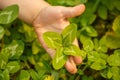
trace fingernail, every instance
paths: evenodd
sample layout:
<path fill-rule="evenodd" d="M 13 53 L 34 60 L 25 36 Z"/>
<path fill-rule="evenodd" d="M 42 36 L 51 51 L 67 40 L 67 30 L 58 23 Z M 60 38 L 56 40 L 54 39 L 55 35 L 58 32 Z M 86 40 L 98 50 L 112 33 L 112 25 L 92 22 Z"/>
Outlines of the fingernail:
<path fill-rule="evenodd" d="M 81 64 L 82 62 L 82 57 L 80 57 L 76 56 L 75 58 L 74 56 L 74 60 L 76 64 Z"/>

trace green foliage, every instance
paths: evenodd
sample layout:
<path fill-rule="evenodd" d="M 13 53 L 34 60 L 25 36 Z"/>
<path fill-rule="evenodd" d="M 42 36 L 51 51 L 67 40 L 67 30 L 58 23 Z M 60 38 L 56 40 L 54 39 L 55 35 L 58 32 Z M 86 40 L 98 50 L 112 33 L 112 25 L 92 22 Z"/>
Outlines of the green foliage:
<path fill-rule="evenodd" d="M 119 35 L 112 32 L 110 33 L 106 33 L 105 38 L 106 36 L 106 44 L 109 48 L 114 49 L 120 48 L 120 44 L 119 39 L 120 41 L 120 36 Z M 117 45 L 116 43 L 117 41 Z"/>
<path fill-rule="evenodd" d="M 19 78 L 19 80 L 29 80 L 30 79 L 30 75 L 28 71 L 25 70 L 21 70 Z"/>
<path fill-rule="evenodd" d="M 19 71 L 20 67 L 20 66 L 19 62 L 15 61 L 13 61 L 9 62 L 6 66 L 6 67 L 9 71 L 10 73 L 14 73 L 18 71 Z"/>
<path fill-rule="evenodd" d="M 120 15 L 114 20 L 113 25 L 112 27 L 115 32 L 115 33 L 120 34 L 119 30 L 120 32 Z"/>
<path fill-rule="evenodd" d="M 105 20 L 106 18 L 107 20 L 107 15 L 108 15 L 106 6 L 102 5 L 100 6 L 99 6 L 98 10 L 98 14 L 100 17 L 101 18 Z"/>
<path fill-rule="evenodd" d="M 120 50 L 115 50 L 113 54 L 108 57 L 107 61 L 110 66 L 120 66 L 120 61 L 119 63 L 120 57 Z"/>
<path fill-rule="evenodd" d="M 0 80 L 120 80 L 120 26 L 120 0 L 47 0 L 50 4 L 54 5 L 63 6 L 69 6 L 69 7 L 84 3 L 85 3 L 86 7 L 86 9 L 84 13 L 80 16 L 78 16 L 74 18 L 69 19 L 70 23 L 75 23 L 73 24 L 63 30 L 62 33 L 58 34 L 57 32 L 48 32 L 44 34 L 44 39 L 47 45 L 51 48 L 56 50 L 56 53 L 53 59 L 51 59 L 45 50 L 44 50 L 39 42 L 32 26 L 26 24 L 20 20 L 16 19 L 18 17 L 19 9 L 17 5 L 8 6 L 8 7 L 3 10 L 0 11 Z M 69 55 L 78 56 L 82 56 L 83 60 L 83 64 L 77 65 L 78 71 L 75 75 L 68 73 L 64 67 L 63 66 L 68 58 Z M 72 45 L 73 40 L 74 42 L 75 37 L 77 38 L 79 43 L 79 47 Z"/>
<path fill-rule="evenodd" d="M 0 27 L 0 40 L 3 38 L 5 31 L 3 27 L 1 25 Z"/>

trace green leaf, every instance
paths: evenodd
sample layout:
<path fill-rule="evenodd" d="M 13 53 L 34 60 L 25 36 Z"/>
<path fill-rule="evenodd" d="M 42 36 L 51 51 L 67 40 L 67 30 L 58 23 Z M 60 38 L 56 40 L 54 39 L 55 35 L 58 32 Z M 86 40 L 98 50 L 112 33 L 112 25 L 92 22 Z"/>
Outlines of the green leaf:
<path fill-rule="evenodd" d="M 29 71 L 32 78 L 32 80 L 38 80 L 39 78 L 37 77 L 39 77 L 37 73 L 36 71 L 35 73 L 35 71 L 31 69 L 30 71 Z"/>
<path fill-rule="evenodd" d="M 106 6 L 102 5 L 100 7 L 99 5 L 98 12 L 99 17 L 103 19 L 104 20 L 108 19 L 107 18 L 107 13 L 108 15 Z"/>
<path fill-rule="evenodd" d="M 94 80 L 93 76 L 89 76 L 85 75 L 84 76 L 83 75 L 81 80 Z"/>
<path fill-rule="evenodd" d="M 51 65 L 49 64 L 50 63 L 44 60 L 42 62 L 44 66 L 45 69 L 50 72 L 52 71 Z"/>
<path fill-rule="evenodd" d="M 68 45 L 72 44 L 72 43 L 75 39 L 77 31 L 77 25 L 75 24 L 71 24 L 65 28 L 62 32 L 63 44 L 64 46 L 68 46 Z"/>
<path fill-rule="evenodd" d="M 87 26 L 83 29 L 85 29 L 84 33 L 89 36 L 92 37 L 97 37 L 97 31 L 91 26 Z"/>
<path fill-rule="evenodd" d="M 99 55 L 100 53 L 100 58 L 106 61 L 107 61 L 108 55 L 108 54 L 100 52 Z"/>
<path fill-rule="evenodd" d="M 95 21 L 96 17 L 96 15 L 92 13 L 90 13 L 87 11 L 85 11 L 83 15 L 80 16 L 80 21 L 83 27 L 84 26 L 89 25 L 93 23 Z"/>
<path fill-rule="evenodd" d="M 108 69 L 107 76 L 108 80 L 109 79 L 113 76 L 112 70 L 111 72 L 111 69 Z"/>
<path fill-rule="evenodd" d="M 114 6 L 114 4 L 113 4 L 114 2 L 113 0 L 102 0 L 101 2 L 103 3 L 103 5 L 107 6 L 107 8 L 112 11 L 114 9 L 115 6 Z M 116 2 L 116 1 L 115 2 Z"/>
<path fill-rule="evenodd" d="M 8 24 L 14 21 L 18 16 L 19 10 L 17 5 L 11 5 L 13 6 L 9 6 L 3 10 L 0 14 L 0 24 Z"/>
<path fill-rule="evenodd" d="M 81 52 L 78 46 L 72 45 L 68 47 L 64 47 L 64 54 L 67 55 L 77 56 L 81 56 Z"/>
<path fill-rule="evenodd" d="M 9 71 L 7 69 L 3 71 L 4 80 L 10 80 L 10 78 Z"/>
<path fill-rule="evenodd" d="M 61 46 L 62 46 L 62 39 L 61 35 L 55 32 L 46 32 L 43 34 L 43 38 L 46 43 L 48 47 L 55 49 Z"/>
<path fill-rule="evenodd" d="M 83 42 L 83 47 L 85 51 L 92 51 L 94 49 L 94 45 L 92 40 L 90 39 L 88 39 Z"/>
<path fill-rule="evenodd" d="M 9 55 L 10 55 L 8 50 L 3 50 L 5 51 L 2 50 L 0 54 L 0 69 L 5 69 L 6 65 L 8 61 Z"/>
<path fill-rule="evenodd" d="M 119 0 L 115 0 L 117 1 L 114 1 L 114 5 L 119 11 L 120 9 L 120 4 L 119 6 L 120 2 Z"/>
<path fill-rule="evenodd" d="M 4 80 L 3 77 L 3 73 L 1 69 L 0 71 L 0 80 Z"/>
<path fill-rule="evenodd" d="M 106 33 L 105 37 L 106 39 L 106 43 L 107 47 L 111 49 L 115 49 L 120 48 L 120 35 L 113 33 Z M 117 43 L 116 44 L 116 42 L 117 42 Z"/>
<path fill-rule="evenodd" d="M 54 80 L 59 80 L 59 72 L 55 71 L 52 71 L 52 75 L 54 78 Z"/>
<path fill-rule="evenodd" d="M 44 50 L 40 44 L 40 43 L 37 38 L 32 44 L 32 53 L 34 54 L 38 54 L 39 52 L 43 52 Z"/>
<path fill-rule="evenodd" d="M 87 0 L 79 0 L 80 2 L 80 4 L 83 4 L 87 2 Z M 78 1 L 78 0 L 74 0 L 77 1 Z"/>
<path fill-rule="evenodd" d="M 13 40 L 11 44 L 10 44 L 4 48 L 3 48 L 1 52 L 5 54 L 6 54 L 6 50 L 8 52 L 10 56 L 9 55 L 10 59 L 17 59 L 22 55 L 24 48 L 24 43 L 21 41 L 19 41 L 15 40 L 17 41 Z"/>
<path fill-rule="evenodd" d="M 98 47 L 99 51 L 103 52 L 107 52 L 108 50 L 108 48 L 106 44 L 106 38 L 104 37 L 102 37 L 99 42 L 99 49 Z"/>
<path fill-rule="evenodd" d="M 86 3 L 88 1 L 86 0 L 67 0 L 65 1 L 67 5 L 73 6 Z M 61 2 L 61 1 L 60 0 L 60 2 Z"/>
<path fill-rule="evenodd" d="M 32 55 L 28 57 L 28 61 L 32 64 L 35 65 L 36 63 L 34 56 L 33 57 Z"/>
<path fill-rule="evenodd" d="M 95 49 L 96 51 L 101 52 L 105 52 L 106 53 L 108 49 L 108 47 L 106 45 L 106 38 L 104 37 L 103 36 L 100 40 L 96 39 L 98 38 L 94 39 Z"/>
<path fill-rule="evenodd" d="M 0 61 L 1 65 L 0 63 L 0 68 L 3 68 L 1 69 L 5 68 L 6 64 L 7 63 L 9 58 L 12 59 L 17 59 L 22 55 L 24 48 L 24 44 L 20 41 L 13 41 L 12 43 L 7 46 L 3 48 L 0 54 Z"/>
<path fill-rule="evenodd" d="M 0 69 L 4 69 L 7 63 L 8 62 L 2 59 L 0 59 L 0 64 L 1 62 L 0 66 Z"/>
<path fill-rule="evenodd" d="M 10 28 L 4 29 L 6 30 L 5 33 L 6 36 L 10 36 L 10 39 L 14 40 L 12 39 L 17 40 L 24 40 L 23 35 L 22 34 L 18 32 L 18 28 L 22 26 L 16 26 L 18 27 L 14 26 L 14 27 L 9 29 Z"/>
<path fill-rule="evenodd" d="M 64 55 L 63 50 L 64 49 L 60 47 L 58 48 L 57 49 L 57 50 L 52 62 L 52 64 L 55 70 L 56 69 L 57 70 L 63 67 L 63 66 L 67 60 L 67 57 L 68 56 Z"/>
<path fill-rule="evenodd" d="M 120 68 L 118 67 L 113 67 L 112 66 L 111 71 L 113 75 L 112 79 L 115 80 L 120 80 Z"/>
<path fill-rule="evenodd" d="M 90 51 L 87 55 L 88 59 L 89 62 L 93 62 L 98 60 L 100 58 L 100 54 L 98 52 L 94 51 Z"/>
<path fill-rule="evenodd" d="M 33 27 L 25 23 L 24 24 L 23 22 L 21 27 L 20 25 L 19 32 L 24 33 L 25 37 L 25 42 L 30 42 L 34 41 L 37 37 L 36 33 L 35 32 Z"/>
<path fill-rule="evenodd" d="M 0 41 L 2 39 L 5 33 L 5 31 L 3 27 L 1 25 L 0 28 Z"/>
<path fill-rule="evenodd" d="M 26 70 L 21 70 L 19 78 L 19 80 L 30 80 L 30 75 L 28 71 Z"/>
<path fill-rule="evenodd" d="M 115 32 L 116 33 L 120 35 L 120 15 L 116 17 L 113 23 L 113 26 L 112 27 Z"/>
<path fill-rule="evenodd" d="M 98 58 L 100 59 L 95 59 L 97 60 L 93 63 L 92 64 L 90 67 L 95 70 L 101 70 L 106 68 L 107 66 L 106 65 L 106 61 L 102 59 Z"/>
<path fill-rule="evenodd" d="M 78 31 L 78 33 L 80 41 L 82 44 L 87 40 L 91 39 L 91 37 L 87 35 L 86 34 L 84 31 Z"/>
<path fill-rule="evenodd" d="M 19 62 L 15 61 L 12 61 L 8 63 L 6 67 L 9 71 L 11 73 L 16 73 L 19 69 L 20 71 L 20 66 Z"/>
<path fill-rule="evenodd" d="M 108 67 L 102 71 L 101 74 L 102 77 L 110 79 L 111 77 L 112 79 L 113 73 L 114 72 L 112 72 L 110 67 Z"/>
<path fill-rule="evenodd" d="M 115 49 L 114 54 L 110 55 L 107 60 L 108 64 L 111 66 L 120 66 L 120 49 L 117 50 L 116 51 Z"/>

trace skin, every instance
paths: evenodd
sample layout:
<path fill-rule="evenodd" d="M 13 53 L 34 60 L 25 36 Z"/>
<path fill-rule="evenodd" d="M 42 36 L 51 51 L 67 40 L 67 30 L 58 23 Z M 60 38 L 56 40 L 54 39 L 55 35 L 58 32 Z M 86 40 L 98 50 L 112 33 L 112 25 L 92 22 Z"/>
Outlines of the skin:
<path fill-rule="evenodd" d="M 45 50 L 47 51 L 49 55 L 53 58 L 55 53 L 55 50 L 50 49 L 45 43 L 42 36 L 44 32 L 49 31 L 53 31 L 61 33 L 61 32 L 66 26 L 70 24 L 68 20 L 68 18 L 70 18 L 75 17 L 80 15 L 84 12 L 85 8 L 86 7 L 82 4 L 79 5 L 74 7 L 70 7 L 56 6 L 52 6 L 44 1 L 45 0 L 35 0 L 31 1 L 27 0 L 13 0 L 9 1 L 5 0 L 0 0 L 0 8 L 2 9 L 10 5 L 15 4 L 19 5 L 20 10 L 19 13 L 19 18 L 27 23 L 32 25 L 33 26 L 36 33 L 40 42 Z M 77 71 L 77 67 L 75 66 L 82 63 L 82 59 L 81 57 L 77 57 L 69 56 L 69 58 L 66 63 L 65 66 L 65 67 L 69 73 L 75 74 Z M 78 43 L 76 38 L 75 41 L 72 43 L 78 46 Z M 32 8 L 31 6 L 32 4 Z"/>

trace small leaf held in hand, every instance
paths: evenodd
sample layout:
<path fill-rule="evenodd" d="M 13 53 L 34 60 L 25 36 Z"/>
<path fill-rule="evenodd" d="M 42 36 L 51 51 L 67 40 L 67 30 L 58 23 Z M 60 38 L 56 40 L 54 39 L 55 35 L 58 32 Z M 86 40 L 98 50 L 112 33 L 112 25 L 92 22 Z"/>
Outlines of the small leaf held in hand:
<path fill-rule="evenodd" d="M 58 48 L 52 62 L 53 66 L 56 70 L 60 69 L 62 66 L 63 68 L 63 66 L 67 60 L 67 56 L 64 54 L 63 53 L 63 48 L 61 47 L 59 48 Z"/>
<path fill-rule="evenodd" d="M 62 39 L 61 35 L 55 32 L 47 32 L 43 34 L 43 38 L 48 47 L 52 48 L 53 49 L 57 48 L 61 46 L 62 46 Z"/>
<path fill-rule="evenodd" d="M 72 46 L 66 47 L 64 49 L 64 54 L 67 55 L 78 56 L 82 56 L 80 54 L 81 52 L 79 48 L 77 46 L 73 45 Z"/>
<path fill-rule="evenodd" d="M 71 44 L 74 40 L 76 36 L 77 30 L 77 25 L 75 24 L 71 24 L 65 28 L 62 32 L 63 44 L 63 45 L 67 45 L 68 47 L 68 43 Z"/>

